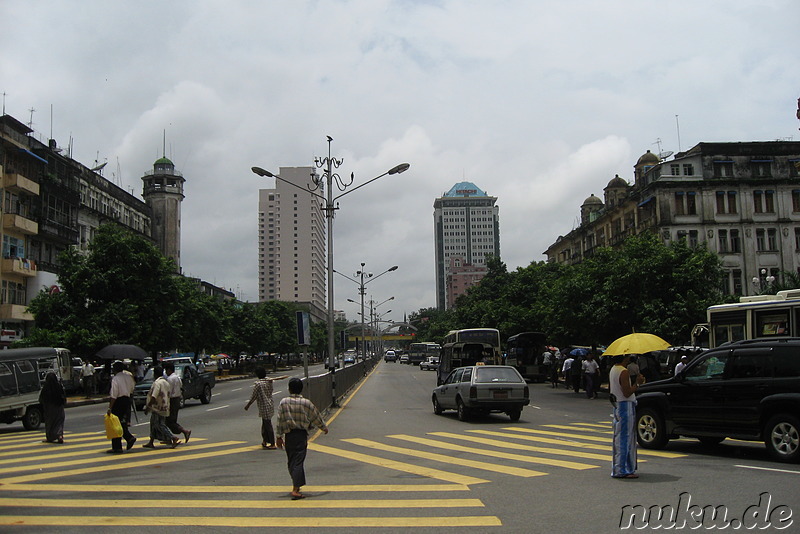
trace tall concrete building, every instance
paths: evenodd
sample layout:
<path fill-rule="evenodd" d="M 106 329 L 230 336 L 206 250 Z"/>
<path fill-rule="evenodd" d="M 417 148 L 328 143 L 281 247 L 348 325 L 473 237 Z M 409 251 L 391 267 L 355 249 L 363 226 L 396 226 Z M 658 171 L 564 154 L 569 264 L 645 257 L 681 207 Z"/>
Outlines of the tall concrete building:
<path fill-rule="evenodd" d="M 325 220 L 319 198 L 307 192 L 312 185 L 311 177 L 315 168 L 310 167 L 281 167 L 279 173 L 282 180 L 275 180 L 275 188 L 259 190 L 259 253 L 258 257 L 259 283 L 259 301 L 278 300 L 306 304 L 312 317 L 317 320 L 324 320 L 326 316 L 325 258 L 326 254 Z"/>
<path fill-rule="evenodd" d="M 454 303 L 456 298 L 471 285 L 477 283 L 486 271 L 486 257 L 490 255 L 500 257 L 499 225 L 499 209 L 496 205 L 497 198 L 489 196 L 472 182 L 459 182 L 434 202 L 435 251 L 436 267 L 436 303 L 438 309 L 449 309 Z M 469 282 L 461 280 L 468 274 Z"/>
<path fill-rule="evenodd" d="M 146 203 L 152 210 L 152 237 L 157 246 L 164 256 L 173 260 L 176 266 L 176 272 L 181 273 L 180 241 L 181 233 L 181 203 L 184 198 L 184 186 L 185 180 L 180 172 L 176 171 L 173 162 L 166 157 L 162 157 L 155 161 L 152 171 L 147 171 L 142 178 L 144 184 L 142 196 Z"/>

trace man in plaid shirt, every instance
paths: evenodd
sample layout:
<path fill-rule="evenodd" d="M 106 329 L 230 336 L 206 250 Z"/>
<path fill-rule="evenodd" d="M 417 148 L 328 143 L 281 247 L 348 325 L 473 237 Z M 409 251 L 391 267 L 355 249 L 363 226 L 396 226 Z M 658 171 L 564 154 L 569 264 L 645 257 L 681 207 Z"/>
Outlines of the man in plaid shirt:
<path fill-rule="evenodd" d="M 321 415 L 312 402 L 302 396 L 303 382 L 298 378 L 292 378 L 288 385 L 290 396 L 283 398 L 280 403 L 278 409 L 277 438 L 276 443 L 279 448 L 285 448 L 288 460 L 288 469 L 293 482 L 293 488 L 291 494 L 292 500 L 302 499 L 306 496 L 300 492 L 300 488 L 305 484 L 304 461 L 306 456 L 308 431 L 313 425 L 320 429 L 323 433 L 328 434 L 328 429 Z"/>
<path fill-rule="evenodd" d="M 253 387 L 253 391 L 249 401 L 243 409 L 248 410 L 250 406 L 253 402 L 257 402 L 259 414 L 262 420 L 261 432 L 263 448 L 272 450 L 276 449 L 275 442 L 275 438 L 271 420 L 274 413 L 274 406 L 272 397 L 273 391 L 273 381 L 288 378 L 288 375 L 272 378 L 267 378 L 265 368 L 258 366 L 255 371 L 258 378 Z"/>

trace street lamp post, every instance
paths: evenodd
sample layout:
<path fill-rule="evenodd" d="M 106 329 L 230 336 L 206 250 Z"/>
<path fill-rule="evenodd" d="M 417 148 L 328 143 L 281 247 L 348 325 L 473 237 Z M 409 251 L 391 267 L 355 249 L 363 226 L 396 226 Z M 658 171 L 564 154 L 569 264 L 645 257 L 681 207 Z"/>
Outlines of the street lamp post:
<path fill-rule="evenodd" d="M 393 296 L 381 302 L 376 304 L 375 301 L 371 299 L 369 302 L 370 306 L 370 319 L 372 331 L 373 342 L 374 344 L 374 336 L 378 325 L 377 321 L 379 318 L 377 312 L 377 308 L 382 305 L 396 298 Z M 383 315 L 390 313 L 392 310 L 387 311 L 383 312 L 382 316 Z M 382 345 L 382 333 L 379 344 Z"/>
<path fill-rule="evenodd" d="M 335 352 L 333 266 L 333 222 L 335 211 L 338 207 L 337 200 L 344 196 L 357 190 L 366 185 L 387 175 L 399 174 L 406 171 L 411 166 L 407 163 L 402 163 L 379 175 L 347 191 L 354 181 L 354 173 L 351 173 L 349 181 L 344 181 L 339 174 L 333 171 L 343 163 L 343 159 L 336 159 L 331 156 L 331 149 L 332 137 L 327 136 L 328 148 L 328 156 L 323 158 L 315 157 L 314 162 L 317 168 L 323 168 L 323 176 L 319 177 L 316 173 L 312 173 L 311 178 L 313 186 L 303 188 L 260 167 L 251 167 L 252 172 L 260 176 L 273 177 L 307 192 L 321 199 L 324 203 L 322 209 L 325 213 L 327 224 L 327 277 L 328 289 L 327 316 L 328 358 L 332 384 L 332 405 L 337 406 L 335 383 L 336 357 Z M 341 194 L 334 197 L 333 192 L 334 183 Z M 315 192 L 324 188 L 325 196 Z"/>
<path fill-rule="evenodd" d="M 359 285 L 360 302 L 361 308 L 362 338 L 362 357 L 366 359 L 366 340 L 365 336 L 366 332 L 366 327 L 364 318 L 365 306 L 364 300 L 365 294 L 365 285 L 372 281 L 389 272 L 392 272 L 398 269 L 397 265 L 390 268 L 373 277 L 372 273 L 364 272 L 365 263 L 361 262 L 361 269 L 354 274 L 360 277 L 360 282 L 346 275 L 334 270 L 335 273 Z M 346 300 L 353 302 L 350 298 Z M 365 281 L 365 277 L 369 279 Z"/>

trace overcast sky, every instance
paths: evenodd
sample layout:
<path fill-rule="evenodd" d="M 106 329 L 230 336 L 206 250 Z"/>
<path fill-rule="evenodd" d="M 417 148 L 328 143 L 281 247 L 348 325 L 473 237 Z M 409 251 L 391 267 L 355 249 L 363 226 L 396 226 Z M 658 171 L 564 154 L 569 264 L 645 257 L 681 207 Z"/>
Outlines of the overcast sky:
<path fill-rule="evenodd" d="M 631 182 L 634 162 L 646 151 L 684 151 L 699 142 L 799 139 L 796 101 L 800 94 L 800 3 L 795 0 L 551 1 L 388 0 L 326 1 L 58 1 L 0 0 L 0 88 L 7 113 L 28 124 L 45 140 L 52 135 L 65 148 L 72 138 L 73 158 L 89 166 L 108 161 L 103 175 L 141 198 L 143 174 L 161 154 L 165 129 L 168 156 L 186 179 L 182 216 L 182 266 L 185 273 L 235 291 L 242 300 L 257 301 L 257 243 L 258 189 L 273 185 L 249 169 L 312 165 L 314 156 L 327 156 L 326 136 L 333 137 L 332 155 L 344 159 L 341 174 L 355 173 L 355 186 L 404 161 L 412 165 L 407 173 L 383 178 L 341 199 L 334 227 L 335 270 L 353 275 L 363 261 L 375 275 L 396 264 L 400 268 L 369 284 L 367 298 L 396 300 L 381 307 L 392 320 L 435 303 L 433 202 L 457 182 L 470 181 L 499 200 L 501 258 L 511 270 L 544 259 L 545 248 L 575 227 L 581 202 L 592 193 L 602 197 L 602 189 L 616 173 Z M 356 284 L 336 276 L 336 307 L 355 320 L 358 309 L 345 299 L 359 300 Z"/>

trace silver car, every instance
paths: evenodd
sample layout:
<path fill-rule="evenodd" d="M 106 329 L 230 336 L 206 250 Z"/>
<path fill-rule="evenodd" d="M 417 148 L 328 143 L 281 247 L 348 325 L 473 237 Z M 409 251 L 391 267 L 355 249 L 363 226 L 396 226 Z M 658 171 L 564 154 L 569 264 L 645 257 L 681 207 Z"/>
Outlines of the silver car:
<path fill-rule="evenodd" d="M 428 356 L 425 360 L 421 362 L 419 366 L 421 370 L 428 370 L 437 371 L 439 363 L 439 358 L 435 356 Z"/>
<path fill-rule="evenodd" d="M 514 367 L 494 365 L 478 365 L 456 368 L 448 375 L 442 384 L 433 390 L 432 399 L 434 413 L 439 415 L 446 409 L 456 409 L 460 421 L 466 421 L 472 413 L 504 412 L 514 421 L 518 421 L 524 406 L 530 404 L 529 388 L 524 379 Z"/>

